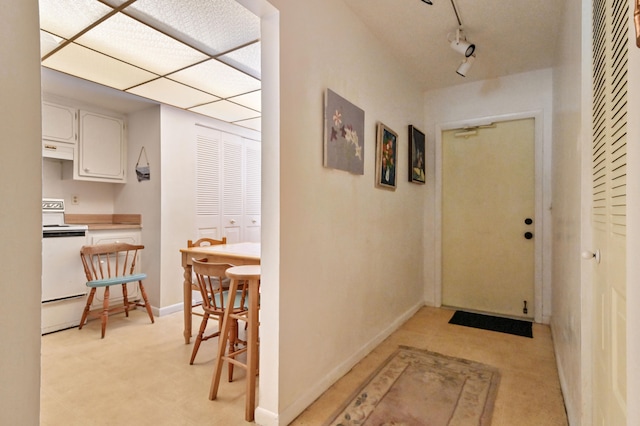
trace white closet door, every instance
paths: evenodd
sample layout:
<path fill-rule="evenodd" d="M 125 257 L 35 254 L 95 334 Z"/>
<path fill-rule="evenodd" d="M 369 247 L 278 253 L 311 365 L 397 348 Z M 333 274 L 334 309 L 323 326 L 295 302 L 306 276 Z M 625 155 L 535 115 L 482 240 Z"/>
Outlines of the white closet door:
<path fill-rule="evenodd" d="M 599 257 L 593 259 L 593 321 L 592 325 L 593 357 L 593 425 L 625 425 L 627 408 L 626 309 L 626 202 L 627 90 L 628 27 L 629 2 L 625 0 L 594 0 L 593 5 L 593 71 L 592 163 L 592 209 L 591 220 L 593 239 L 592 251 L 599 252 Z"/>
<path fill-rule="evenodd" d="M 205 237 L 219 239 L 223 236 L 221 229 L 221 163 L 220 159 L 221 141 L 221 131 L 199 127 L 196 138 L 196 218 L 197 238 Z"/>
<path fill-rule="evenodd" d="M 242 140 L 240 136 L 229 134 L 222 132 L 222 159 L 223 163 L 222 190 L 222 204 L 223 212 L 222 219 L 224 236 L 227 236 L 227 243 L 235 243 L 243 241 L 242 229 L 243 209 L 243 191 L 244 187 L 243 178 L 243 151 Z"/>
<path fill-rule="evenodd" d="M 254 242 L 260 242 L 261 218 L 261 146 L 260 142 L 244 139 L 245 155 L 245 167 L 244 171 L 245 179 L 245 192 L 244 229 L 245 241 Z"/>

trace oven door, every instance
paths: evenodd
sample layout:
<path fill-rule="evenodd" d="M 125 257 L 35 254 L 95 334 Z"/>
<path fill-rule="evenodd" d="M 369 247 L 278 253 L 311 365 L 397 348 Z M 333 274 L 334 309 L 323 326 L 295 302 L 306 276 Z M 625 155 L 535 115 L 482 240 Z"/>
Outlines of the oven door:
<path fill-rule="evenodd" d="M 87 243 L 86 231 L 63 231 L 59 232 L 43 232 L 42 259 L 42 303 L 85 296 L 87 292 L 86 278 L 80 256 L 80 248 Z"/>

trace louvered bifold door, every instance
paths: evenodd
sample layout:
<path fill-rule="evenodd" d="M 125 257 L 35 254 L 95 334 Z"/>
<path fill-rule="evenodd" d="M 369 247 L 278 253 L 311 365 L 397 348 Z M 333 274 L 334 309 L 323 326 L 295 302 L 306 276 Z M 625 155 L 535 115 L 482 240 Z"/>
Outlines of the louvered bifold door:
<path fill-rule="evenodd" d="M 197 234 L 195 239 L 206 237 L 216 239 L 220 239 L 224 236 L 221 230 L 221 205 L 220 186 L 221 173 L 220 154 L 221 132 L 202 127 L 197 127 L 198 131 L 196 137 L 196 220 Z"/>
<path fill-rule="evenodd" d="M 598 254 L 594 259 L 593 290 L 593 423 L 597 425 L 626 425 L 626 182 L 627 102 L 628 18 L 628 0 L 593 0 L 592 121 L 592 223 L 594 252 Z"/>

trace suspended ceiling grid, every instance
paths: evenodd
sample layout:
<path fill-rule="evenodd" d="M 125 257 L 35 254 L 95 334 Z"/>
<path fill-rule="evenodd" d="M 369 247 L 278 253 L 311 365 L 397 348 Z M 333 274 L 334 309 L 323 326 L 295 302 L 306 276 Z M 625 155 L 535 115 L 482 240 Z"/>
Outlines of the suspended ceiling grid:
<path fill-rule="evenodd" d="M 41 58 L 44 67 L 159 102 L 260 131 L 261 88 L 260 75 L 260 19 L 234 0 L 182 0 L 178 2 L 171 0 L 40 0 Z"/>

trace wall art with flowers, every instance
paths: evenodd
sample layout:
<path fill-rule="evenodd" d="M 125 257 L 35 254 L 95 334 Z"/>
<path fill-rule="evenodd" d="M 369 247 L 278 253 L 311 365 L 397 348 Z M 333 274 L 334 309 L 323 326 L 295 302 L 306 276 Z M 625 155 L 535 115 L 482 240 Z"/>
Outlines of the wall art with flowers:
<path fill-rule="evenodd" d="M 397 142 L 398 134 L 383 124 L 378 122 L 377 127 L 377 141 L 376 164 L 376 186 L 387 189 L 395 190 L 396 186 L 397 158 Z"/>
<path fill-rule="evenodd" d="M 325 96 L 325 108 L 324 167 L 342 170 L 359 175 L 364 175 L 364 111 L 327 88 Z"/>

